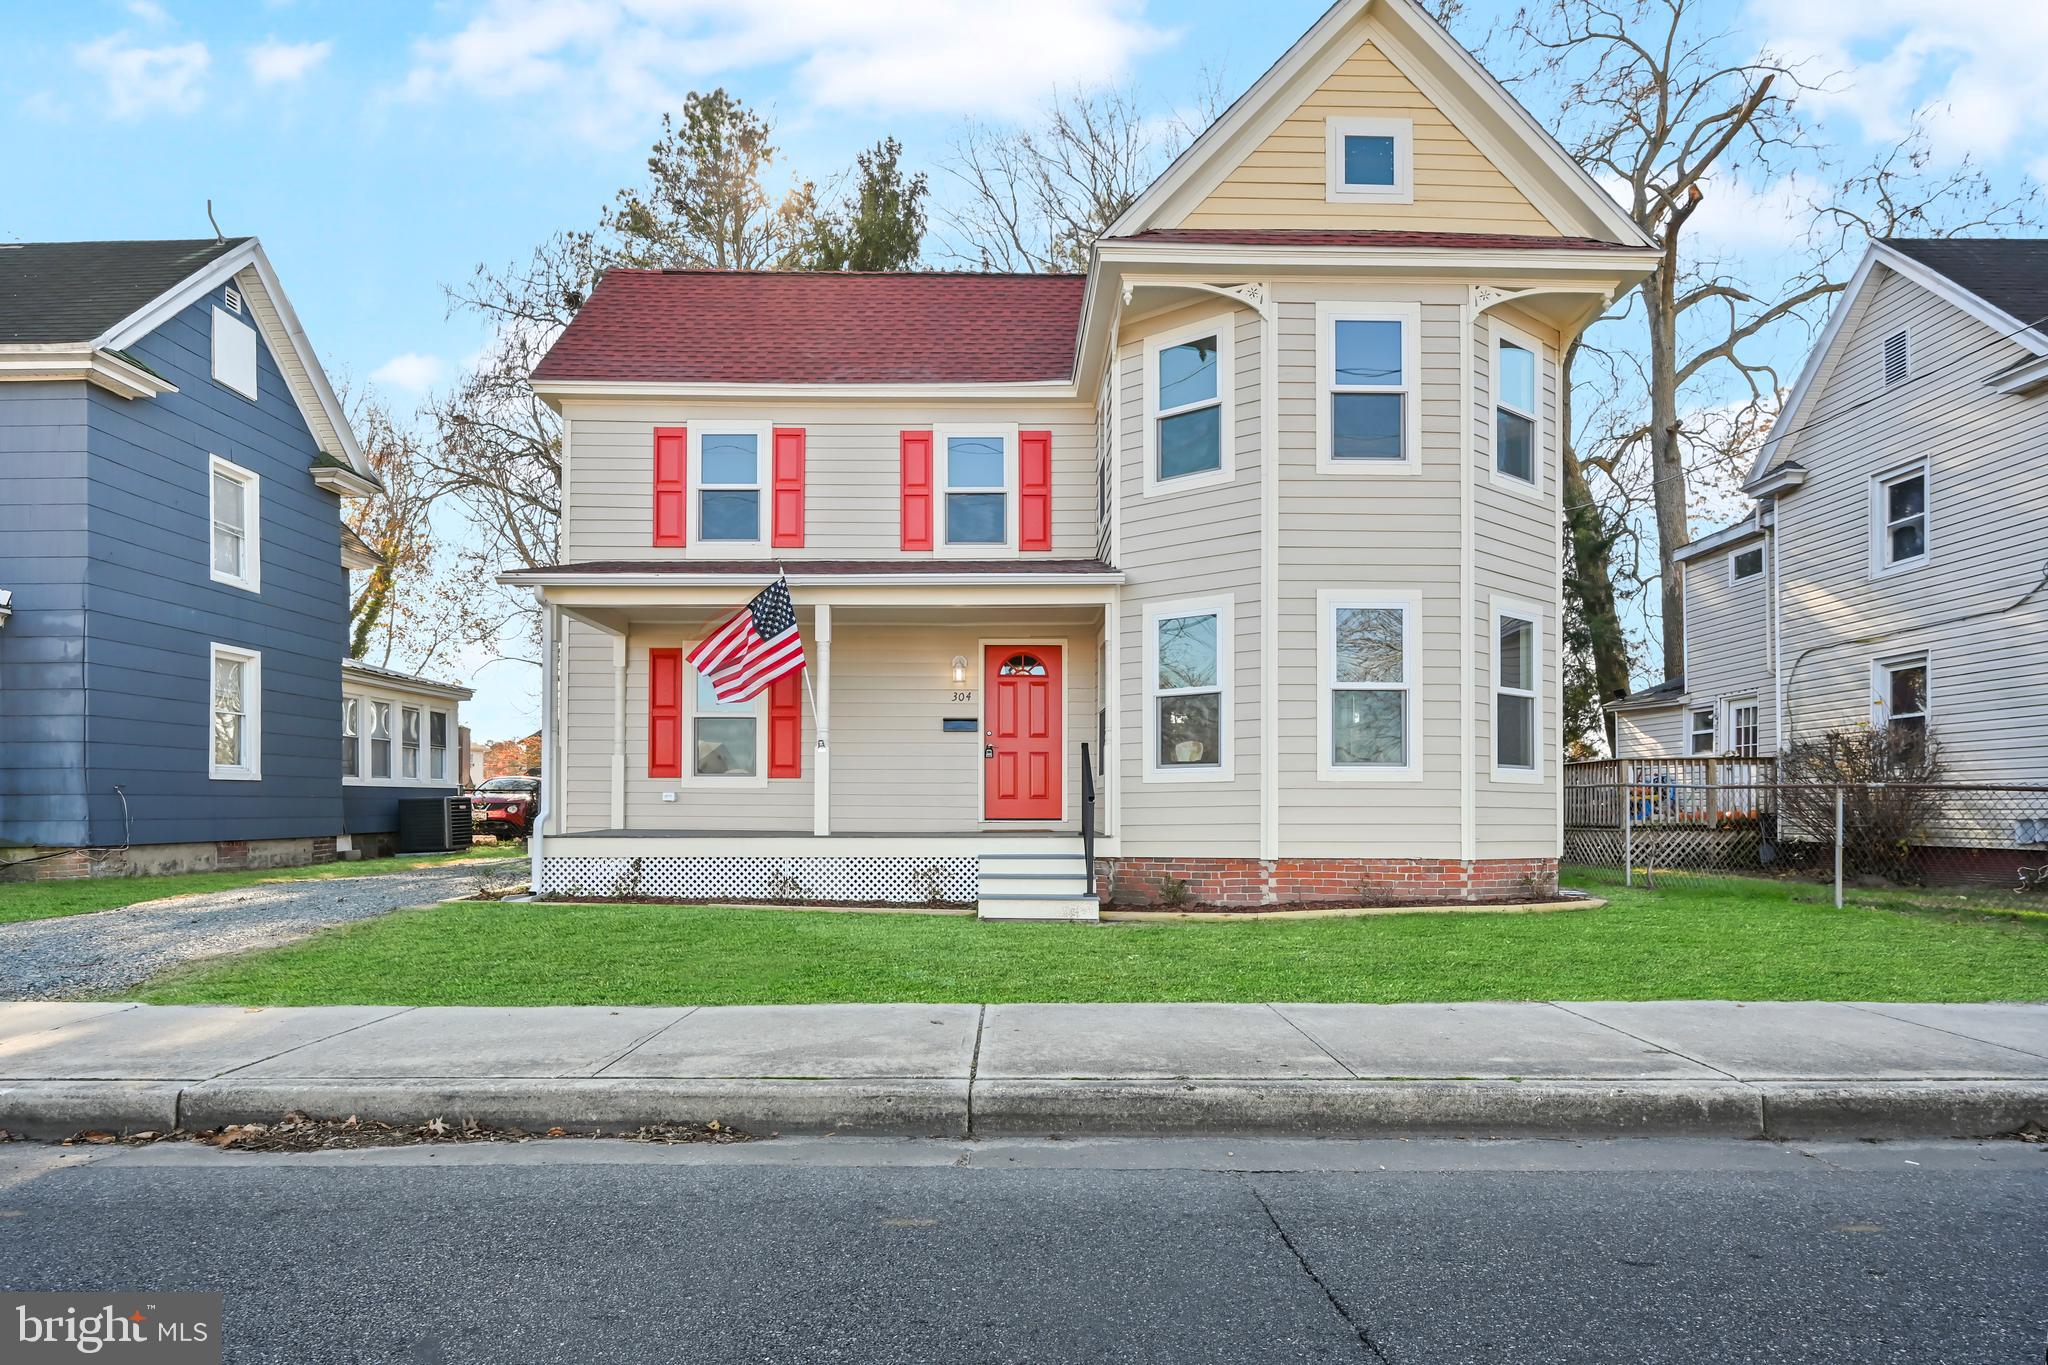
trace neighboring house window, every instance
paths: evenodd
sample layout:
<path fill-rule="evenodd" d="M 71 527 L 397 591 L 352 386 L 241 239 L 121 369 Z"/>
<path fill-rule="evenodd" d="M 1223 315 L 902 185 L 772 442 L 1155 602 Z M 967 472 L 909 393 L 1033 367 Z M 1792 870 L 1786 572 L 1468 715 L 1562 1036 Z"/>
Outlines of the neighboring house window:
<path fill-rule="evenodd" d="M 244 397 L 253 401 L 258 397 L 257 339 L 255 329 L 216 306 L 212 310 L 212 378 Z"/>
<path fill-rule="evenodd" d="M 1334 117 L 1326 120 L 1326 202 L 1384 202 L 1407 203 L 1413 201 L 1413 125 L 1409 119 Z"/>
<path fill-rule="evenodd" d="M 1877 518 L 1880 522 L 1878 555 L 1881 568 L 1888 569 L 1920 562 L 1928 552 L 1928 509 L 1926 468 L 1920 467 L 1880 480 L 1877 486 Z"/>
<path fill-rule="evenodd" d="M 1730 582 L 1737 582 L 1762 575 L 1764 568 L 1764 549 L 1760 546 L 1738 551 L 1730 558 Z"/>
<path fill-rule="evenodd" d="M 698 544 L 753 545 L 762 542 L 761 521 L 763 453 L 766 446 L 763 430 L 711 430 L 692 426 L 690 435 L 697 444 L 697 457 L 689 467 L 694 478 Z"/>
<path fill-rule="evenodd" d="M 1229 480 L 1234 474 L 1233 390 L 1233 317 L 1226 315 L 1147 339 L 1145 347 L 1146 445 L 1145 485 L 1147 492 L 1200 486 Z"/>
<path fill-rule="evenodd" d="M 1729 720 L 1731 738 L 1730 751 L 1738 757 L 1753 758 L 1759 755 L 1759 706 L 1753 702 L 1737 702 L 1730 705 Z"/>
<path fill-rule="evenodd" d="M 699 777 L 752 778 L 758 773 L 758 702 L 727 703 L 719 701 L 707 676 L 695 674 L 691 719 L 694 759 L 693 774 Z"/>
<path fill-rule="evenodd" d="M 429 738 L 430 778 L 437 782 L 447 779 L 449 717 L 445 712 L 429 712 Z"/>
<path fill-rule="evenodd" d="M 1716 712 L 1712 707 L 1692 709 L 1690 716 L 1689 753 L 1695 755 L 1705 755 L 1714 753 L 1716 742 Z"/>
<path fill-rule="evenodd" d="M 1420 775 L 1414 696 L 1419 654 L 1417 634 L 1420 603 L 1415 595 L 1355 596 L 1325 590 L 1319 593 L 1319 776 L 1326 778 L 1404 778 Z"/>
<path fill-rule="evenodd" d="M 1910 353 L 1909 332 L 1902 330 L 1887 337 L 1884 344 L 1883 358 L 1885 387 L 1891 387 L 1905 381 L 1909 376 Z"/>
<path fill-rule="evenodd" d="M 261 777 L 261 656 L 257 652 L 214 643 L 211 652 L 211 745 L 209 771 L 212 779 L 255 780 Z"/>
<path fill-rule="evenodd" d="M 342 714 L 343 730 L 342 769 L 344 777 L 352 778 L 360 776 L 361 760 L 360 748 L 361 744 L 360 726 L 362 702 L 357 697 L 344 697 Z"/>
<path fill-rule="evenodd" d="M 257 474 L 214 455 L 209 461 L 209 493 L 211 534 L 210 579 L 254 592 L 260 590 L 260 479 Z"/>
<path fill-rule="evenodd" d="M 1010 542 L 1011 508 L 1010 489 L 1015 465 L 1012 435 L 1001 432 L 942 431 L 938 434 L 943 496 L 943 542 L 949 546 L 1004 546 Z"/>
<path fill-rule="evenodd" d="M 1538 347 L 1525 337 L 1502 335 L 1496 344 L 1495 399 L 1495 472 L 1502 477 L 1533 488 L 1539 485 Z"/>
<path fill-rule="evenodd" d="M 1365 305 L 1318 303 L 1318 366 L 1322 387 L 1317 414 L 1318 469 L 1324 472 L 1413 472 L 1418 468 L 1419 418 L 1413 389 L 1419 365 L 1420 308 L 1410 305 Z"/>
<path fill-rule="evenodd" d="M 1925 656 L 1913 657 L 1879 663 L 1876 668 L 1878 722 L 1897 734 L 1917 739 L 1926 733 L 1929 710 L 1929 671 Z"/>
<path fill-rule="evenodd" d="M 1145 655 L 1147 700 L 1145 722 L 1147 780 L 1227 780 L 1231 774 L 1232 612 L 1227 601 L 1159 604 L 1147 609 Z"/>
<path fill-rule="evenodd" d="M 1497 605 L 1494 610 L 1494 633 L 1497 646 L 1495 708 L 1495 777 L 1526 778 L 1541 775 L 1539 751 L 1540 717 L 1539 693 L 1540 643 L 1539 614 L 1519 606 Z"/>
<path fill-rule="evenodd" d="M 369 747 L 370 751 L 370 778 L 375 779 L 389 779 L 392 774 L 392 705 L 384 701 L 369 702 L 370 711 Z"/>
<path fill-rule="evenodd" d="M 420 772 L 421 712 L 418 708 L 406 707 L 402 709 L 401 754 L 401 776 L 408 778 L 417 778 Z"/>

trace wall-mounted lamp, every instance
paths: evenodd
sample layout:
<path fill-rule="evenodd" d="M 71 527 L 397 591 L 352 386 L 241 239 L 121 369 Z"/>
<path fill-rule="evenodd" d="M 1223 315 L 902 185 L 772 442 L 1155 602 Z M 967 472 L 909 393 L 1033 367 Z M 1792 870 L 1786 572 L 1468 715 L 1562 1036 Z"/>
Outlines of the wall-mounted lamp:
<path fill-rule="evenodd" d="M 963 655 L 955 655 L 951 661 L 952 679 L 956 685 L 964 684 L 967 680 L 968 674 L 968 661 Z"/>

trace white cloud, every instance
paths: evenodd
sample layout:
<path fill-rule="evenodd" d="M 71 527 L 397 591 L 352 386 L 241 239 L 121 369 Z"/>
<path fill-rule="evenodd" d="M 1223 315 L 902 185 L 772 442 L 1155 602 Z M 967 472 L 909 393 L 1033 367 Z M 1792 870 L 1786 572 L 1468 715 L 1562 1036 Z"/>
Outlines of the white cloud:
<path fill-rule="evenodd" d="M 480 98 L 554 101 L 587 133 L 638 127 L 652 111 L 675 106 L 684 90 L 725 73 L 764 66 L 792 65 L 791 91 L 799 104 L 838 110 L 1017 116 L 1035 107 L 1054 86 L 1087 86 L 1119 79 L 1138 55 L 1170 40 L 1170 34 L 1143 21 L 1141 0 L 900 0 L 873 5 L 831 0 L 488 0 L 452 34 L 419 41 L 402 93 L 416 99 L 452 92 Z"/>
<path fill-rule="evenodd" d="M 199 41 L 153 47 L 138 45 L 125 33 L 115 33 L 76 47 L 73 55 L 80 66 L 101 78 L 107 112 L 118 119 L 151 114 L 189 112 L 203 101 L 202 83 L 211 61 L 206 45 Z"/>
<path fill-rule="evenodd" d="M 394 356 L 370 373 L 370 378 L 374 383 L 411 395 L 422 395 L 439 380 L 446 369 L 438 356 L 409 352 Z"/>
<path fill-rule="evenodd" d="M 331 53 L 332 43 L 325 41 L 293 43 L 267 39 L 247 49 L 245 56 L 251 78 L 259 85 L 287 84 L 298 81 L 324 62 Z"/>
<path fill-rule="evenodd" d="M 127 0 L 125 7 L 129 13 L 144 23 L 153 26 L 165 26 L 172 22 L 171 17 L 165 9 L 154 0 Z"/>

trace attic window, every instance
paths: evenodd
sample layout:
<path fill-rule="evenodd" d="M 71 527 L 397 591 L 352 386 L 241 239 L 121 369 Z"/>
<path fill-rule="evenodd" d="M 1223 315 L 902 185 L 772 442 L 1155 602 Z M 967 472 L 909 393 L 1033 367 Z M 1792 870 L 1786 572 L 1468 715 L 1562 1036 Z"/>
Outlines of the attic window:
<path fill-rule="evenodd" d="M 1326 119 L 1326 198 L 1328 202 L 1361 202 L 1412 203 L 1413 126 L 1411 120 L 1396 118 L 1333 118 Z"/>
<path fill-rule="evenodd" d="M 1902 330 L 1886 338 L 1884 345 L 1884 383 L 1887 388 L 1905 381 L 1909 375 L 1909 337 L 1906 331 Z"/>

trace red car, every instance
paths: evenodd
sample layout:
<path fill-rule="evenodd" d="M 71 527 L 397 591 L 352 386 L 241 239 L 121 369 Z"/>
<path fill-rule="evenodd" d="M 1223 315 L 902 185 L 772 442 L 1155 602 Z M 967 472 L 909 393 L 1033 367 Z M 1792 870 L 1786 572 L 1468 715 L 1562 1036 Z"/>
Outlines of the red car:
<path fill-rule="evenodd" d="M 477 834 L 488 833 L 524 839 L 530 835 L 539 805 L 540 780 L 532 777 L 506 776 L 487 780 L 472 793 L 472 829 Z"/>

